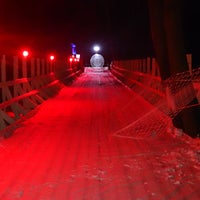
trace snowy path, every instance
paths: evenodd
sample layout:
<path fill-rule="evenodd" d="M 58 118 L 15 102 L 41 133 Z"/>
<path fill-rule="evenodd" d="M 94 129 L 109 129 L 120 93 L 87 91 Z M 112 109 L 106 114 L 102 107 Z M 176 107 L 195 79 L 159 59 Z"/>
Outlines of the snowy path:
<path fill-rule="evenodd" d="M 127 133 L 131 126 L 153 109 L 151 105 L 116 81 L 109 73 L 84 73 L 70 86 L 63 88 L 57 96 L 43 103 L 37 110 L 35 115 L 21 124 L 21 127 L 16 130 L 12 137 L 0 142 L 0 200 L 7 200 L 110 200 L 150 200 L 173 199 L 196 200 L 200 199 L 200 150 L 198 151 L 200 144 L 198 139 L 194 140 L 183 137 L 176 137 L 163 133 L 148 135 L 137 133 Z"/>

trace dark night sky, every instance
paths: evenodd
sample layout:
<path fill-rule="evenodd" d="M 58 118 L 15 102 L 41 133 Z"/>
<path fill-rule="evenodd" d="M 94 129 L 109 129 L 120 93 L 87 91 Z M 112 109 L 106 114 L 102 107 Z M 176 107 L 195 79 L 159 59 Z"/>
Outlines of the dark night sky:
<path fill-rule="evenodd" d="M 70 42 L 77 44 L 77 51 L 83 55 L 87 56 L 92 54 L 92 47 L 96 42 L 102 46 L 102 54 L 110 58 L 131 58 L 145 56 L 152 54 L 153 50 L 151 42 L 149 27 L 147 0 L 127 0 L 123 1 L 109 0 L 78 0 L 74 1 L 60 0 L 34 0 L 30 1 L 26 0 L 2 0 L 0 10 L 0 37 L 1 53 L 12 51 L 21 47 L 26 46 L 30 47 L 36 55 L 54 50 L 64 55 L 70 54 Z M 190 31 L 185 31 L 186 45 L 188 50 L 195 50 L 198 42 L 193 42 L 194 36 L 196 39 L 200 32 L 195 25 L 198 20 L 195 21 L 200 9 L 188 0 L 185 0 L 185 17 L 184 30 L 190 29 Z"/>

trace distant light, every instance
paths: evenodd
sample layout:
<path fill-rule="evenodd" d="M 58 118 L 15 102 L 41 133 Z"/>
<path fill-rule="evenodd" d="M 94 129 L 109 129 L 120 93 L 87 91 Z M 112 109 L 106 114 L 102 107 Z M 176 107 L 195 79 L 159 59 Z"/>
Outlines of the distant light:
<path fill-rule="evenodd" d="M 93 50 L 96 52 L 98 52 L 100 49 L 101 48 L 97 45 L 93 47 Z"/>
<path fill-rule="evenodd" d="M 79 59 L 80 59 L 80 54 L 76 54 L 76 58 Z"/>
<path fill-rule="evenodd" d="M 51 61 L 55 60 L 55 56 L 54 55 L 50 55 L 50 57 L 49 57 Z"/>
<path fill-rule="evenodd" d="M 71 43 L 72 53 L 72 55 L 76 55 L 76 45 L 73 43 Z"/>
<path fill-rule="evenodd" d="M 23 56 L 26 57 L 30 54 L 29 53 L 27 50 L 24 50 L 22 53 Z"/>
<path fill-rule="evenodd" d="M 71 55 L 69 58 L 69 62 L 71 63 L 75 63 L 80 62 L 80 54 L 75 54 L 77 55 Z"/>

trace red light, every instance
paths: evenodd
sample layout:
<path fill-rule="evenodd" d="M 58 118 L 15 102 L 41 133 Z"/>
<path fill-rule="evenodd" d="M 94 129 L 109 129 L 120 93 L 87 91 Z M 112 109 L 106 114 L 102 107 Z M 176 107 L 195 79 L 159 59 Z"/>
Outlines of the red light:
<path fill-rule="evenodd" d="M 52 56 L 51 54 L 50 59 L 52 62 L 55 58 L 55 56 L 53 55 Z"/>
<path fill-rule="evenodd" d="M 30 54 L 29 53 L 27 50 L 24 50 L 22 53 L 23 56 L 26 57 Z"/>
<path fill-rule="evenodd" d="M 69 58 L 69 62 L 72 63 L 72 62 L 75 63 L 80 61 L 80 58 L 78 57 L 73 56 L 75 55 L 71 55 Z"/>

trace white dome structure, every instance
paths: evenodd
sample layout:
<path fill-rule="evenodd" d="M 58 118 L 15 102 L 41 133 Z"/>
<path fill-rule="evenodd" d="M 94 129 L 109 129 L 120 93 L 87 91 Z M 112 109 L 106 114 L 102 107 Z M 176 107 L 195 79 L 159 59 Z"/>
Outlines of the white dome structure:
<path fill-rule="evenodd" d="M 104 58 L 101 54 L 97 54 L 97 53 L 93 55 L 90 60 L 90 63 L 92 67 L 103 67 L 104 65 Z"/>

